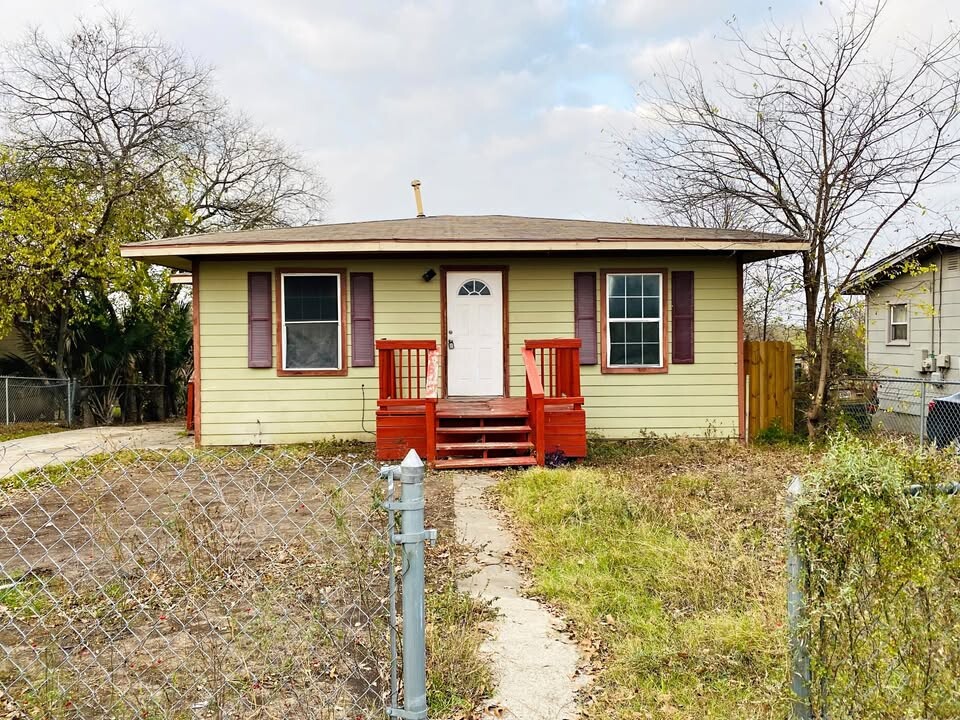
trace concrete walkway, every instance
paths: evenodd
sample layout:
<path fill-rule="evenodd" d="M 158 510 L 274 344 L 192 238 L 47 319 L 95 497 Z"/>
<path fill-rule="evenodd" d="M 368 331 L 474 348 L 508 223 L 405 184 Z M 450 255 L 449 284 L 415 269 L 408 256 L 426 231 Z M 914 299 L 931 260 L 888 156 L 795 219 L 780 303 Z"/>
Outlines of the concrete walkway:
<path fill-rule="evenodd" d="M 482 648 L 491 656 L 498 682 L 498 689 L 490 704 L 501 713 L 488 715 L 516 720 L 571 720 L 578 717 L 576 694 L 579 687 L 590 680 L 577 674 L 580 658 L 576 645 L 563 633 L 557 619 L 541 604 L 520 594 L 523 581 L 520 571 L 509 563 L 512 540 L 509 532 L 502 527 L 496 513 L 483 498 L 483 491 L 495 482 L 491 477 L 481 474 L 465 473 L 457 477 L 455 501 L 458 538 L 479 550 L 474 574 L 460 583 L 461 589 L 493 602 L 500 614 L 493 635 Z"/>
<path fill-rule="evenodd" d="M 193 438 L 182 436 L 183 424 L 159 423 L 149 425 L 84 428 L 40 435 L 0 442 L 0 478 L 16 473 L 30 470 L 50 464 L 67 462 L 89 455 L 126 449 L 170 449 L 192 446 Z"/>

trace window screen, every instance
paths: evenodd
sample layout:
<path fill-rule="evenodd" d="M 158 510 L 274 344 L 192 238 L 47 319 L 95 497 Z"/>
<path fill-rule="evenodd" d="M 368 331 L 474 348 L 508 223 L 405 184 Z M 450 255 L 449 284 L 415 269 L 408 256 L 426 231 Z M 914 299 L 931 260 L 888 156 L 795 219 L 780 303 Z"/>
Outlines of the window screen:
<path fill-rule="evenodd" d="M 342 366 L 341 355 L 340 276 L 332 274 L 286 274 L 282 276 L 283 288 L 283 360 L 285 369 L 300 370 L 339 370 Z"/>

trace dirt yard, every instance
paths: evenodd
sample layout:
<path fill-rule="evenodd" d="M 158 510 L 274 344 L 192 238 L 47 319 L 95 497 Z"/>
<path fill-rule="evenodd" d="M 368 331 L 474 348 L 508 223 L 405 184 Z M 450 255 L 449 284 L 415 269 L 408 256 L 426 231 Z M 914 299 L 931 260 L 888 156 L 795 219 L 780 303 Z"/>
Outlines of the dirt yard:
<path fill-rule="evenodd" d="M 381 717 L 389 678 L 386 517 L 380 506 L 385 486 L 372 462 L 354 456 L 330 460 L 304 450 L 197 452 L 182 450 L 104 454 L 29 472 L 0 492 L 0 644 L 0 688 L 31 717 L 193 718 L 198 717 L 287 718 Z M 437 475 L 428 481 L 428 519 L 442 530 L 452 527 L 452 494 Z"/>

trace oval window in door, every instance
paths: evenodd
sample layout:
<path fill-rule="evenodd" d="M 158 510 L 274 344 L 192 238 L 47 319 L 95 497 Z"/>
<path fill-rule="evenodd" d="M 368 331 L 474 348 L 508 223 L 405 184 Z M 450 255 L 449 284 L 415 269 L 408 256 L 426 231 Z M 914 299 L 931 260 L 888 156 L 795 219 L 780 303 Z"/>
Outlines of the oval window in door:
<path fill-rule="evenodd" d="M 488 296 L 491 294 L 487 285 L 483 281 L 472 279 L 464 282 L 460 287 L 458 293 L 459 296 Z"/>

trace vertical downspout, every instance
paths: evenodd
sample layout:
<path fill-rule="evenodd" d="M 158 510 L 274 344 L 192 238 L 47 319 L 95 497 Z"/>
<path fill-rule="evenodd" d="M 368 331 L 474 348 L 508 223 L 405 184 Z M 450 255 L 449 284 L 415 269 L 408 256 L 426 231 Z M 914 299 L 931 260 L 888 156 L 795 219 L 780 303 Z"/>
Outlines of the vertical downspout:
<path fill-rule="evenodd" d="M 871 319 L 869 297 L 869 288 L 864 294 L 864 316 L 865 324 L 864 331 L 865 335 L 864 340 L 865 346 L 864 367 L 868 375 L 871 371 L 870 358 L 870 337 Z"/>
<path fill-rule="evenodd" d="M 940 256 L 939 260 L 938 275 L 938 280 L 939 286 L 937 292 L 937 304 L 935 307 L 937 322 L 938 334 L 937 345 L 939 355 L 943 352 L 942 343 L 942 330 L 943 318 L 942 314 L 944 265 L 943 264 L 943 250 L 940 246 L 939 251 Z"/>
<path fill-rule="evenodd" d="M 938 264 L 935 271 L 936 275 L 931 282 L 931 307 L 932 311 L 931 320 L 931 337 L 930 342 L 931 352 L 936 356 L 940 354 L 941 350 L 938 346 L 936 329 L 937 325 L 937 289 L 936 285 L 940 278 L 942 278 L 943 256 L 942 248 L 939 248 L 939 257 Z"/>

